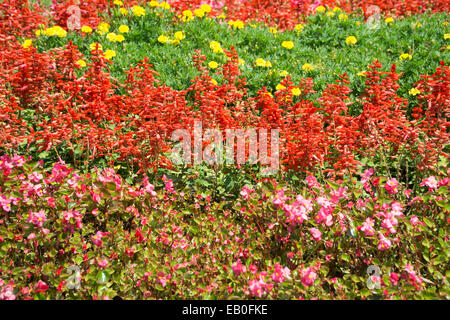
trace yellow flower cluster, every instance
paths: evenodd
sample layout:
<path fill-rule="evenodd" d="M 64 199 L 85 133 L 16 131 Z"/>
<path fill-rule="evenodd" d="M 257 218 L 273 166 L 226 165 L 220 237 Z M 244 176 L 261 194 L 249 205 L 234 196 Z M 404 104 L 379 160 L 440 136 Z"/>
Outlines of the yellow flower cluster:
<path fill-rule="evenodd" d="M 339 20 L 340 21 L 344 22 L 347 21 L 348 17 L 347 15 L 348 14 L 342 13 L 338 16 Z"/>
<path fill-rule="evenodd" d="M 129 31 L 129 27 L 126 25 L 121 25 L 120 27 L 119 25 L 118 31 L 121 33 L 128 33 Z"/>
<path fill-rule="evenodd" d="M 284 89 L 286 89 L 286 87 L 280 83 L 280 84 L 277 85 L 276 88 L 277 91 Z"/>
<path fill-rule="evenodd" d="M 450 33 L 446 33 L 445 35 L 444 33 L 444 40 L 450 39 Z"/>
<path fill-rule="evenodd" d="M 210 61 L 208 64 L 209 68 L 212 69 L 216 69 L 218 67 L 218 63 L 214 61 Z"/>
<path fill-rule="evenodd" d="M 109 24 L 105 22 L 101 22 L 97 27 L 97 32 L 101 34 L 108 33 L 110 29 L 110 25 Z"/>
<path fill-rule="evenodd" d="M 347 45 L 355 45 L 357 42 L 357 40 L 355 36 L 350 36 L 348 37 L 347 37 L 345 42 L 346 42 Z"/>
<path fill-rule="evenodd" d="M 281 45 L 283 47 L 289 50 L 292 50 L 290 49 L 294 48 L 294 43 L 291 41 L 283 41 Z"/>
<path fill-rule="evenodd" d="M 104 58 L 108 60 L 110 60 L 114 57 L 116 56 L 116 52 L 113 50 L 106 50 L 103 55 Z"/>
<path fill-rule="evenodd" d="M 244 22 L 240 20 L 232 21 L 231 19 L 228 23 L 229 25 L 235 29 L 243 29 L 244 27 Z"/>
<path fill-rule="evenodd" d="M 385 23 L 392 24 L 394 21 L 395 20 L 391 17 L 389 17 L 385 19 Z"/>
<path fill-rule="evenodd" d="M 26 49 L 27 49 L 32 46 L 32 41 L 31 39 L 27 39 L 23 42 L 22 46 Z"/>
<path fill-rule="evenodd" d="M 302 67 L 302 68 L 305 72 L 309 72 L 314 70 L 313 64 L 312 66 L 310 63 L 305 63 Z"/>
<path fill-rule="evenodd" d="M 271 33 L 276 34 L 278 31 L 276 28 L 272 27 L 270 28 L 269 29 L 270 34 Z"/>
<path fill-rule="evenodd" d="M 123 2 L 119 0 L 114 0 L 113 4 L 117 6 L 122 6 L 123 4 Z"/>
<path fill-rule="evenodd" d="M 193 14 L 191 10 L 184 10 L 182 13 L 182 21 L 186 22 L 190 21 L 194 19 Z"/>
<path fill-rule="evenodd" d="M 174 39 L 170 39 L 170 38 L 164 35 L 160 35 L 158 38 L 158 42 L 163 43 L 175 44 L 176 45 L 180 44 L 181 40 L 185 39 L 185 35 L 183 31 L 178 31 L 174 33 Z"/>
<path fill-rule="evenodd" d="M 134 16 L 138 17 L 145 16 L 146 12 L 144 8 L 140 6 L 134 5 L 136 6 L 131 7 L 131 10 L 134 15 Z"/>
<path fill-rule="evenodd" d="M 316 8 L 316 12 L 319 13 L 324 13 L 326 10 L 327 9 L 323 6 L 319 6 Z"/>
<path fill-rule="evenodd" d="M 102 50 L 103 49 L 101 44 L 99 43 L 93 43 L 91 44 L 90 45 L 90 50 L 92 51 L 96 49 L 97 47 L 98 44 L 98 50 Z"/>
<path fill-rule="evenodd" d="M 160 5 L 157 1 L 151 0 L 153 1 L 149 1 L 151 2 L 149 3 L 151 7 L 159 7 Z"/>
<path fill-rule="evenodd" d="M 61 27 L 59 26 L 54 26 L 44 30 L 42 33 L 43 34 L 47 36 L 57 36 L 61 38 L 66 37 L 68 32 Z"/>
<path fill-rule="evenodd" d="M 81 29 L 82 32 L 87 33 L 92 33 L 93 31 L 91 27 L 89 26 L 83 26 Z"/>
<path fill-rule="evenodd" d="M 78 65 L 80 67 L 86 67 L 86 65 L 87 65 L 85 61 L 80 59 L 81 60 L 76 61 L 76 65 Z"/>
<path fill-rule="evenodd" d="M 160 7 L 164 9 L 169 10 L 171 8 L 170 4 L 166 2 L 163 2 L 159 4 Z"/>
<path fill-rule="evenodd" d="M 270 61 L 267 61 L 261 58 L 257 58 L 259 59 L 256 59 L 256 66 L 260 67 L 264 67 L 268 68 L 272 67 L 272 65 Z"/>
<path fill-rule="evenodd" d="M 125 8 L 120 8 L 119 11 L 122 15 L 128 15 L 129 13 L 129 11 Z"/>
<path fill-rule="evenodd" d="M 291 91 L 292 95 L 297 96 L 299 96 L 302 92 L 300 88 L 296 87 L 292 88 Z"/>
<path fill-rule="evenodd" d="M 413 88 L 409 90 L 409 94 L 415 96 L 416 96 L 416 95 L 421 93 L 421 91 L 416 88 Z"/>
<path fill-rule="evenodd" d="M 403 54 L 399 56 L 400 60 L 404 60 L 408 59 L 411 60 L 412 58 L 412 56 L 410 54 L 406 53 Z"/>
<path fill-rule="evenodd" d="M 123 35 L 114 33 L 108 33 L 107 38 L 110 42 L 123 42 L 125 39 Z"/>
<path fill-rule="evenodd" d="M 213 51 L 215 53 L 223 53 L 223 48 L 222 48 L 220 43 L 216 41 L 211 41 L 210 43 L 210 47 Z"/>

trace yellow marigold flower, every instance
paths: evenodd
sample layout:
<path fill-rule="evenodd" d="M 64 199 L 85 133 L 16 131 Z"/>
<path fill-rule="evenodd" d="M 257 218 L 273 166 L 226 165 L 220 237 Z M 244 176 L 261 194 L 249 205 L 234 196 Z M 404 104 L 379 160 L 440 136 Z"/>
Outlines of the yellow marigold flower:
<path fill-rule="evenodd" d="M 278 74 L 283 77 L 286 77 L 288 74 L 289 73 L 285 70 L 282 71 Z"/>
<path fill-rule="evenodd" d="M 128 33 L 129 31 L 129 27 L 126 25 L 121 25 L 120 27 L 119 25 L 118 31 L 121 33 Z"/>
<path fill-rule="evenodd" d="M 239 20 L 235 20 L 237 21 L 230 21 L 227 23 L 235 29 L 242 29 L 244 28 L 244 24 L 243 21 Z"/>
<path fill-rule="evenodd" d="M 167 42 L 167 43 L 176 45 L 180 44 L 180 40 L 174 39 L 169 39 Z"/>
<path fill-rule="evenodd" d="M 305 72 L 309 72 L 313 70 L 315 68 L 309 63 L 305 63 L 302 67 L 302 68 Z"/>
<path fill-rule="evenodd" d="M 449 50 L 450 50 L 450 45 L 448 45 L 446 49 Z"/>
<path fill-rule="evenodd" d="M 129 12 L 128 11 L 126 8 L 120 8 L 119 11 L 122 15 L 128 15 Z"/>
<path fill-rule="evenodd" d="M 86 67 L 86 63 L 85 61 L 80 59 L 80 60 L 77 61 L 76 64 L 77 65 L 81 67 Z"/>
<path fill-rule="evenodd" d="M 38 38 L 41 34 L 41 29 L 40 31 L 39 29 L 35 31 L 36 38 L 37 36 Z"/>
<path fill-rule="evenodd" d="M 265 61 L 264 65 L 267 69 L 268 68 L 272 67 L 272 65 L 270 61 Z"/>
<path fill-rule="evenodd" d="M 106 37 L 110 42 L 115 42 L 115 41 L 117 34 L 113 33 L 108 33 Z"/>
<path fill-rule="evenodd" d="M 450 39 L 450 33 L 446 33 L 445 35 L 444 33 L 444 40 Z"/>
<path fill-rule="evenodd" d="M 170 4 L 166 2 L 162 2 L 161 4 L 160 2 L 160 7 L 164 9 L 169 10 L 171 8 Z"/>
<path fill-rule="evenodd" d="M 222 15 L 220 15 L 216 18 L 221 19 L 226 19 L 226 15 L 220 14 Z"/>
<path fill-rule="evenodd" d="M 123 2 L 119 0 L 114 0 L 113 4 L 117 6 L 122 6 L 123 4 Z"/>
<path fill-rule="evenodd" d="M 343 22 L 347 21 L 348 18 L 347 14 L 341 13 L 338 17 L 340 21 L 344 21 Z"/>
<path fill-rule="evenodd" d="M 223 53 L 223 50 L 219 42 L 215 41 L 211 41 L 213 42 L 210 42 L 210 47 L 213 51 L 215 53 Z"/>
<path fill-rule="evenodd" d="M 193 18 L 193 14 L 191 10 L 184 10 L 182 13 L 183 17 L 182 18 L 183 21 L 187 22 L 192 20 Z"/>
<path fill-rule="evenodd" d="M 131 10 L 134 15 L 134 16 L 139 17 L 144 16 L 146 13 L 145 9 L 143 7 L 135 5 L 136 6 L 131 7 Z"/>
<path fill-rule="evenodd" d="M 422 92 L 416 88 L 413 88 L 409 90 L 409 94 L 415 96 L 420 93 Z"/>
<path fill-rule="evenodd" d="M 295 25 L 294 30 L 300 31 L 303 30 L 304 26 L 305 25 L 300 24 L 296 24 L 298 25 Z"/>
<path fill-rule="evenodd" d="M 245 63 L 245 61 L 241 58 L 239 58 L 238 61 L 239 65 L 244 65 Z"/>
<path fill-rule="evenodd" d="M 332 17 L 334 17 L 335 13 L 330 11 L 328 13 L 327 11 L 327 16 Z"/>
<path fill-rule="evenodd" d="M 412 56 L 410 54 L 406 53 L 403 54 L 399 56 L 400 60 L 404 60 L 408 59 L 411 60 L 412 58 Z"/>
<path fill-rule="evenodd" d="M 296 87 L 292 88 L 291 91 L 292 95 L 297 96 L 299 96 L 301 93 L 302 92 L 300 88 Z"/>
<path fill-rule="evenodd" d="M 261 58 L 257 58 L 259 59 L 256 59 L 256 66 L 263 67 L 265 67 L 265 60 Z"/>
<path fill-rule="evenodd" d="M 157 42 L 163 43 L 167 43 L 169 39 L 168 37 L 164 35 L 160 35 L 157 40 L 159 41 Z"/>
<path fill-rule="evenodd" d="M 357 75 L 362 77 L 365 76 L 365 72 L 367 71 L 362 71 L 357 74 Z"/>
<path fill-rule="evenodd" d="M 423 26 L 422 23 L 418 22 L 420 23 L 417 23 L 416 28 L 419 28 Z"/>
<path fill-rule="evenodd" d="M 204 16 L 205 14 L 205 12 L 201 9 L 198 9 L 194 10 L 195 17 L 196 16 L 200 18 Z"/>
<path fill-rule="evenodd" d="M 209 68 L 214 69 L 216 69 L 218 67 L 218 63 L 214 61 L 210 61 L 208 64 Z"/>
<path fill-rule="evenodd" d="M 200 9 L 204 11 L 206 13 L 210 13 L 212 9 L 208 4 L 202 4 L 200 7 Z"/>
<path fill-rule="evenodd" d="M 97 31 L 101 34 L 103 34 L 109 32 L 110 28 L 110 25 L 109 24 L 105 22 L 101 22 L 97 27 Z"/>
<path fill-rule="evenodd" d="M 151 0 L 153 1 L 150 1 L 149 5 L 152 7 L 159 7 L 160 5 L 157 1 Z"/>
<path fill-rule="evenodd" d="M 269 32 L 274 33 L 272 34 L 276 34 L 278 32 L 276 28 L 272 27 L 270 29 L 269 27 Z"/>
<path fill-rule="evenodd" d="M 355 24 L 357 26 L 358 26 L 362 23 L 360 21 L 356 21 Z"/>
<path fill-rule="evenodd" d="M 92 51 L 96 49 L 96 48 L 98 44 L 98 49 L 101 50 L 103 50 L 102 45 L 98 43 L 94 43 L 90 44 L 90 50 Z"/>
<path fill-rule="evenodd" d="M 443 26 L 447 26 L 449 22 L 447 21 L 446 21 L 442 23 Z"/>
<path fill-rule="evenodd" d="M 116 52 L 113 50 L 106 50 L 104 53 L 104 55 L 105 59 L 110 60 L 114 57 L 116 57 Z"/>
<path fill-rule="evenodd" d="M 272 99 L 273 97 L 273 96 L 270 92 L 266 92 L 263 94 L 270 96 Z"/>
<path fill-rule="evenodd" d="M 211 79 L 210 81 L 213 85 L 217 85 L 218 84 L 216 80 L 215 79 Z"/>
<path fill-rule="evenodd" d="M 394 19 L 391 17 L 389 17 L 385 19 L 385 22 L 390 24 L 394 22 Z"/>
<path fill-rule="evenodd" d="M 283 41 L 281 45 L 283 47 L 290 50 L 290 49 L 294 48 L 294 43 L 291 41 Z"/>
<path fill-rule="evenodd" d="M 350 37 L 347 37 L 345 42 L 346 42 L 347 45 L 354 45 L 358 42 L 357 41 L 356 37 L 352 36 L 348 36 Z"/>
<path fill-rule="evenodd" d="M 280 83 L 280 84 L 277 85 L 276 88 L 277 91 L 284 89 L 286 89 L 286 87 Z"/>
<path fill-rule="evenodd" d="M 116 36 L 115 41 L 118 42 L 123 42 L 125 39 L 123 35 L 121 34 L 120 34 Z"/>
<path fill-rule="evenodd" d="M 26 49 L 28 49 L 31 45 L 32 47 L 32 41 L 31 39 L 27 39 L 23 42 L 22 46 Z"/>
<path fill-rule="evenodd" d="M 338 7 L 334 7 L 332 11 L 336 13 L 339 12 L 343 11 Z"/>
<path fill-rule="evenodd" d="M 184 35 L 183 31 L 177 31 L 176 33 L 175 31 L 174 37 L 175 39 L 180 41 L 184 39 L 185 37 L 185 33 Z"/>
<path fill-rule="evenodd" d="M 82 32 L 87 33 L 92 33 L 93 30 L 92 29 L 90 26 L 83 26 L 81 29 Z"/>
<path fill-rule="evenodd" d="M 316 8 L 316 12 L 319 13 L 324 13 L 326 10 L 327 9 L 323 6 L 319 6 Z"/>

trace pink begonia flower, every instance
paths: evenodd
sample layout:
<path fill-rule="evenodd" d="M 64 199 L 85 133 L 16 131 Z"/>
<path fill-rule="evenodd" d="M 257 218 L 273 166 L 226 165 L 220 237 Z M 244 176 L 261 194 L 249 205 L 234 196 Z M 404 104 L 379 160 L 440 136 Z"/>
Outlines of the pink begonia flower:
<path fill-rule="evenodd" d="M 29 180 L 34 183 L 39 183 L 43 177 L 43 175 L 37 172 L 34 172 L 30 174 L 29 173 L 28 178 Z"/>
<path fill-rule="evenodd" d="M 284 204 L 288 197 L 284 196 L 284 189 L 281 189 L 277 191 L 274 197 L 273 204 L 280 207 Z"/>
<path fill-rule="evenodd" d="M 312 267 L 307 267 L 309 268 L 304 269 L 300 272 L 301 280 L 301 281 L 305 286 L 309 286 L 313 285 L 317 275 Z"/>
<path fill-rule="evenodd" d="M 379 233 L 380 243 L 379 241 L 378 250 L 380 250 L 381 251 L 389 249 L 392 245 L 391 241 L 385 237 L 382 233 Z"/>
<path fill-rule="evenodd" d="M 246 271 L 246 266 L 242 264 L 240 259 L 239 259 L 233 264 L 232 264 L 231 268 L 236 276 L 240 275 L 241 273 L 245 273 Z"/>
<path fill-rule="evenodd" d="M 174 187 L 172 179 L 168 179 L 165 174 L 163 176 L 163 180 L 165 184 L 165 188 L 168 193 L 176 193 Z"/>
<path fill-rule="evenodd" d="M 27 222 L 29 222 L 33 223 L 35 227 L 42 227 L 44 223 L 47 219 L 46 214 L 43 210 L 41 210 L 38 212 L 32 212 L 30 209 L 30 214 L 27 220 Z"/>
<path fill-rule="evenodd" d="M 34 233 L 30 233 L 27 238 L 28 240 L 32 240 L 36 238 L 36 234 Z"/>
<path fill-rule="evenodd" d="M 4 286 L 3 285 L 3 280 L 1 285 L 0 283 L 0 286 L 3 286 L 2 289 L 1 287 L 0 294 L 0 300 L 15 300 L 16 298 L 16 297 L 13 292 L 13 287 L 11 283 L 6 285 L 7 286 Z"/>
<path fill-rule="evenodd" d="M 412 266 L 413 265 L 407 264 L 404 269 L 407 273 L 409 277 L 409 280 L 413 282 L 414 286 L 415 284 L 417 289 L 419 284 L 420 285 L 421 285 L 423 281 L 421 277 L 417 275 L 416 270 L 415 272 Z"/>
<path fill-rule="evenodd" d="M 290 273 L 291 273 L 290 269 L 287 267 L 283 268 L 280 264 L 276 264 L 274 267 L 274 272 L 273 272 L 271 277 L 274 282 L 282 283 L 285 279 L 290 277 Z"/>
<path fill-rule="evenodd" d="M 73 225 L 71 220 L 72 218 L 75 223 L 75 226 L 79 229 L 81 229 L 83 227 L 82 220 L 82 214 L 76 210 L 72 209 L 71 210 L 63 212 L 63 222 L 70 230 Z"/>
<path fill-rule="evenodd" d="M 413 215 L 412 217 L 411 215 L 410 222 L 413 226 L 416 226 L 420 224 L 420 222 L 419 218 L 415 215 Z"/>
<path fill-rule="evenodd" d="M 311 188 L 315 187 L 319 188 L 320 186 L 320 185 L 317 180 L 314 176 L 310 175 L 305 178 L 305 180 L 307 183 L 310 189 Z"/>
<path fill-rule="evenodd" d="M 255 192 L 254 191 L 252 188 L 245 186 L 244 186 L 241 191 L 240 194 L 245 200 L 248 200 L 251 193 Z"/>
<path fill-rule="evenodd" d="M 389 194 L 394 194 L 398 193 L 398 186 L 399 182 L 394 178 L 392 178 L 387 181 L 385 185 L 385 188 Z"/>
<path fill-rule="evenodd" d="M 261 298 L 262 296 L 265 292 L 265 282 L 261 280 L 253 279 L 249 281 L 249 285 L 250 294 L 257 297 Z"/>
<path fill-rule="evenodd" d="M 410 189 L 406 189 L 404 192 L 405 196 L 409 199 L 412 193 L 412 190 Z"/>
<path fill-rule="evenodd" d="M 420 184 L 420 186 L 424 186 L 426 185 L 429 189 L 430 190 L 438 188 L 438 182 L 434 176 L 431 176 L 423 180 Z"/>
<path fill-rule="evenodd" d="M 101 260 L 97 262 L 99 267 L 104 268 L 107 266 L 108 266 L 109 263 L 108 262 L 106 259 L 102 259 L 104 260 Z"/>
<path fill-rule="evenodd" d="M 109 232 L 103 232 L 99 231 L 94 235 L 92 237 L 94 245 L 101 247 L 102 245 L 102 238 L 110 234 Z"/>
<path fill-rule="evenodd" d="M 151 185 L 148 180 L 149 180 L 148 177 L 145 177 L 143 181 L 142 180 L 143 187 L 141 190 L 141 195 L 143 196 L 147 193 L 148 193 L 152 196 L 156 196 L 156 192 L 154 191 L 155 187 L 152 183 Z"/>
<path fill-rule="evenodd" d="M 322 235 L 319 229 L 315 228 L 311 228 L 310 231 L 311 234 L 315 241 L 320 241 L 321 239 L 321 235 Z"/>
<path fill-rule="evenodd" d="M 10 212 L 11 210 L 11 205 L 12 199 L 10 198 L 8 198 L 4 195 L 0 195 L 0 205 L 5 212 Z"/>
<path fill-rule="evenodd" d="M 390 275 L 390 280 L 393 285 L 397 285 L 399 278 L 398 274 L 397 274 L 393 272 L 391 272 Z"/>
<path fill-rule="evenodd" d="M 45 292 L 49 287 L 46 283 L 40 280 L 36 285 L 35 290 L 36 293 Z"/>
<path fill-rule="evenodd" d="M 256 265 L 250 264 L 249 267 L 249 271 L 254 274 L 257 272 L 257 268 Z"/>
<path fill-rule="evenodd" d="M 157 282 L 161 284 L 164 288 L 166 286 L 168 278 L 164 273 L 165 272 L 158 272 L 157 275 Z"/>

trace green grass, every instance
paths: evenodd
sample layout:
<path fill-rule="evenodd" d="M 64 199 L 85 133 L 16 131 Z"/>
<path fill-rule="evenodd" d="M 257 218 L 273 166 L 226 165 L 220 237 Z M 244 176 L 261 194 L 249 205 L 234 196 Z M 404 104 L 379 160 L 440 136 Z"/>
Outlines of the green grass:
<path fill-rule="evenodd" d="M 448 27 L 442 24 L 450 18 L 446 13 L 430 15 L 416 15 L 401 19 L 396 19 L 391 26 L 382 20 L 380 28 L 376 30 L 369 29 L 359 16 L 350 16 L 346 22 L 340 22 L 337 15 L 330 17 L 319 15 L 308 17 L 308 21 L 302 33 L 293 30 L 273 35 L 267 26 L 259 25 L 252 27 L 248 24 L 242 30 L 232 30 L 225 21 L 221 23 L 216 20 L 198 19 L 182 24 L 172 22 L 173 14 L 164 10 L 147 8 L 147 13 L 144 17 L 122 16 L 117 11 L 113 12 L 110 32 L 118 32 L 118 27 L 123 24 L 130 26 L 130 32 L 125 35 L 125 41 L 121 43 L 110 43 L 105 36 L 95 32 L 86 38 L 72 31 L 66 38 L 56 39 L 43 36 L 39 37 L 37 44 L 41 51 L 64 45 L 70 39 L 79 47 L 89 61 L 90 54 L 89 45 L 93 42 L 100 42 L 105 50 L 112 49 L 118 52 L 110 71 L 115 79 L 123 80 L 127 74 L 123 72 L 147 56 L 165 84 L 179 90 L 186 89 L 198 72 L 192 64 L 192 57 L 195 49 L 200 49 L 207 58 L 206 62 L 215 61 L 222 65 L 226 60 L 224 54 L 216 54 L 208 47 L 211 40 L 219 41 L 224 49 L 234 46 L 245 63 L 240 69 L 249 84 L 249 93 L 253 96 L 263 86 L 273 91 L 282 78 L 279 74 L 282 70 L 287 70 L 296 84 L 302 78 L 312 77 L 314 81 L 314 89 L 320 92 L 327 84 L 335 81 L 339 74 L 347 73 L 350 79 L 354 97 L 359 95 L 363 87 L 364 77 L 358 76 L 358 72 L 365 70 L 375 57 L 382 63 L 384 70 L 389 70 L 394 62 L 397 66 L 397 72 L 402 72 L 400 95 L 407 97 L 409 90 L 422 74 L 432 74 L 441 61 L 448 62 L 450 55 L 449 40 L 444 40 L 444 34 L 448 32 Z M 162 34 L 171 37 L 175 31 L 184 31 L 186 38 L 178 45 L 158 43 L 157 38 Z M 255 61 L 258 57 L 272 62 L 272 68 L 255 67 Z M 296 46 L 290 50 L 283 48 L 280 43 L 286 40 L 293 41 Z M 345 39 L 353 34 L 358 40 L 356 45 L 346 45 Z M 306 63 L 312 63 L 316 68 L 311 72 L 304 72 L 301 67 Z M 412 60 L 400 61 L 399 56 L 404 53 L 412 54 Z M 424 26 L 417 28 L 413 26 L 420 22 Z M 220 84 L 220 77 L 213 76 Z"/>

